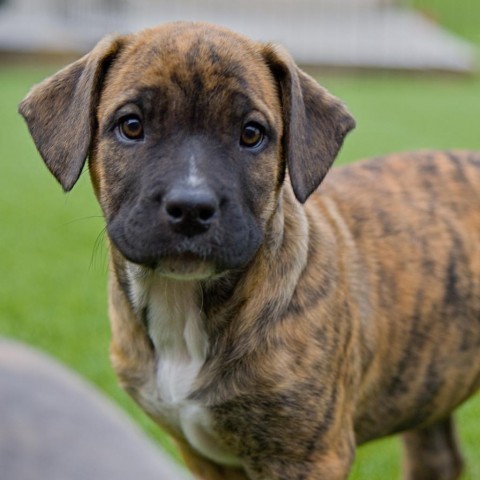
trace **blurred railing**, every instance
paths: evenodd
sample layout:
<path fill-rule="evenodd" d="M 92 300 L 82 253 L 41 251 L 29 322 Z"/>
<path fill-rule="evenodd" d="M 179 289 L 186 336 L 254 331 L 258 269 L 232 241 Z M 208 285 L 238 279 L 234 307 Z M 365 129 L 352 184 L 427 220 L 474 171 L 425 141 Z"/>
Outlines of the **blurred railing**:
<path fill-rule="evenodd" d="M 287 47 L 299 63 L 306 65 L 357 68 L 423 69 L 468 72 L 475 68 L 475 51 L 472 46 L 442 29 L 428 12 L 409 8 L 414 4 L 417 8 L 422 0 L 2 0 L 7 3 L 0 10 L 0 50 L 19 51 L 87 51 L 104 35 L 111 32 L 124 33 L 174 20 L 202 20 L 227 26 L 255 39 L 279 43 Z M 479 0 L 461 0 L 466 2 Z"/>

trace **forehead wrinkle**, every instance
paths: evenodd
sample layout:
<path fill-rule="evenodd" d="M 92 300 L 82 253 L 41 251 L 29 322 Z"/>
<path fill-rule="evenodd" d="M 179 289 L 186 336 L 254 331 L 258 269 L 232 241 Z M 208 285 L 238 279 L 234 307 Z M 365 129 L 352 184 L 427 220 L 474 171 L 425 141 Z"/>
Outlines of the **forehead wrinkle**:
<path fill-rule="evenodd" d="M 200 23 L 178 23 L 152 29 L 138 35 L 128 47 L 124 53 L 124 61 L 129 64 L 128 72 L 136 72 L 138 82 L 152 75 L 159 79 L 162 73 L 171 75 L 174 71 L 177 75 L 191 76 L 193 73 L 204 74 L 205 79 L 216 79 L 224 81 L 228 79 L 235 79 L 239 82 L 245 82 L 251 79 L 255 80 L 260 75 L 265 76 L 269 70 L 260 51 L 261 45 L 243 36 L 219 27 Z M 255 85 L 243 85 L 251 89 Z"/>
<path fill-rule="evenodd" d="M 124 106 L 131 104 L 137 105 L 143 113 L 147 108 L 147 104 L 151 104 L 155 94 L 155 89 L 141 86 L 137 87 L 131 87 L 124 91 L 118 94 L 112 93 L 112 90 L 107 85 L 104 91 L 97 113 L 97 115 L 107 121 L 114 116 L 116 112 Z"/>

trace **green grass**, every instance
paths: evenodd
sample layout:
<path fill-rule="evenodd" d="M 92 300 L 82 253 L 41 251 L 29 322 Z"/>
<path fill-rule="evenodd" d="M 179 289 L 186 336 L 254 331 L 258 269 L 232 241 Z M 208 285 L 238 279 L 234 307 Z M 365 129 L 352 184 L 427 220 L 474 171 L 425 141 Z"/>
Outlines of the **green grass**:
<path fill-rule="evenodd" d="M 0 71 L 0 243 L 0 335 L 19 339 L 48 352 L 93 382 L 125 410 L 151 435 L 171 451 L 171 444 L 118 387 L 108 360 L 109 330 L 106 309 L 106 281 L 107 271 L 103 232 L 103 223 L 89 184 L 88 174 L 84 174 L 72 194 L 64 195 L 41 161 L 16 110 L 16 105 L 32 84 L 45 77 L 51 71 L 32 68 L 16 69 L 2 67 Z M 480 79 L 396 76 L 386 75 L 347 77 L 327 77 L 319 79 L 324 85 L 346 101 L 358 122 L 357 130 L 349 136 L 337 163 L 347 163 L 359 158 L 401 150 L 420 148 L 463 148 L 480 149 L 479 119 L 480 115 Z M 390 480 L 399 478 L 400 454 L 398 440 L 386 439 L 361 448 L 350 480 Z M 464 480 L 480 479 L 480 397 L 464 405 L 459 413 L 460 429 L 469 468 Z"/>
<path fill-rule="evenodd" d="M 480 144 L 478 125 L 480 109 L 480 84 L 478 79 L 465 79 L 438 77 L 404 76 L 384 73 L 370 76 L 335 78 L 319 78 L 320 82 L 345 101 L 357 120 L 357 128 L 349 135 L 339 158 L 339 163 L 388 152 L 424 148 L 450 148 L 455 147 L 478 148 Z"/>
<path fill-rule="evenodd" d="M 480 18 L 480 2 L 477 0 L 408 0 L 404 3 L 416 8 L 435 21 L 441 24 L 452 32 L 470 41 L 480 45 L 480 30 L 479 26 Z"/>

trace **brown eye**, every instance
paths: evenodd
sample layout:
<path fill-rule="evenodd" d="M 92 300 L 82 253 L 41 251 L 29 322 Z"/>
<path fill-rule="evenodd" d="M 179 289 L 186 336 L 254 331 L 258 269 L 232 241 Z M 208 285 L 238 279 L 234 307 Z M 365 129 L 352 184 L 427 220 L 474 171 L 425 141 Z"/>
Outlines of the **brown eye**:
<path fill-rule="evenodd" d="M 129 115 L 129 116 L 122 118 L 119 123 L 119 129 L 121 134 L 125 139 L 132 140 L 139 140 L 143 138 L 144 134 L 143 126 L 142 122 L 138 116 L 134 115 Z"/>
<path fill-rule="evenodd" d="M 265 134 L 264 128 L 259 124 L 255 122 L 248 122 L 243 128 L 240 140 L 240 144 L 245 147 L 250 148 L 255 148 L 260 146 L 263 142 Z"/>

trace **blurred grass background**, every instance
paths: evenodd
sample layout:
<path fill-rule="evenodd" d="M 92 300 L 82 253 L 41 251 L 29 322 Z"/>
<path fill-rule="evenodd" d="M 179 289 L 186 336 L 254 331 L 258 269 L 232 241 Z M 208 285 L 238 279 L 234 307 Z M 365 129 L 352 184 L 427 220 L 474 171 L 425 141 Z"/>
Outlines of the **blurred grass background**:
<path fill-rule="evenodd" d="M 91 189 L 86 170 L 72 193 L 65 196 L 40 160 L 22 120 L 16 111 L 18 103 L 32 85 L 55 71 L 59 65 L 49 67 L 0 65 L 0 335 L 16 338 L 48 352 L 90 380 L 131 415 L 147 432 L 169 450 L 173 451 L 171 444 L 118 386 L 108 360 L 109 331 L 106 302 L 107 253 L 105 246 L 103 221 Z M 346 102 L 357 120 L 357 129 L 348 138 L 336 165 L 357 159 L 396 151 L 423 148 L 463 148 L 480 150 L 480 78 L 472 77 L 372 73 L 346 76 L 324 74 L 317 77 L 321 83 Z M 397 439 L 385 439 L 360 448 L 350 480 L 400 479 L 401 450 Z M 471 9 L 459 9 L 450 0 L 415 0 L 414 4 L 455 31 L 480 45 L 480 1 L 471 0 Z M 462 480 L 479 480 L 480 473 L 480 400 L 478 396 L 460 409 L 458 414 L 461 437 L 469 467 Z"/>

